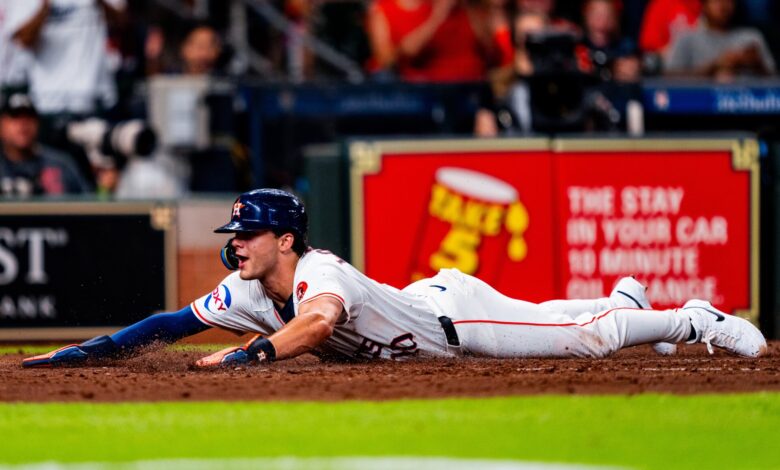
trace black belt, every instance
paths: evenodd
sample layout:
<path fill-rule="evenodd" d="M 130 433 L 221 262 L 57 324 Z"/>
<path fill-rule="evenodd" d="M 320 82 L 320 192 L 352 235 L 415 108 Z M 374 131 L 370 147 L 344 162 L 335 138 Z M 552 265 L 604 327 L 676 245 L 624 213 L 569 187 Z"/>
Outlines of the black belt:
<path fill-rule="evenodd" d="M 460 343 L 457 332 L 452 321 L 449 317 L 445 316 L 438 317 L 441 324 L 442 328 L 445 333 L 446 338 L 449 345 L 457 347 L 460 346 Z"/>

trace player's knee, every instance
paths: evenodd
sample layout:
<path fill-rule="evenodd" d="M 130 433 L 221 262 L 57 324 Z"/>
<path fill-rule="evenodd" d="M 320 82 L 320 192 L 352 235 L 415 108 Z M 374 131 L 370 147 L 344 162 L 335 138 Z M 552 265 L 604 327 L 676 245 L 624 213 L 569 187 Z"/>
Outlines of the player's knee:
<path fill-rule="evenodd" d="M 601 334 L 597 331 L 593 331 L 584 337 L 583 343 L 591 358 L 605 358 L 615 353 L 620 347 L 613 341 L 612 341 L 607 337 Z"/>

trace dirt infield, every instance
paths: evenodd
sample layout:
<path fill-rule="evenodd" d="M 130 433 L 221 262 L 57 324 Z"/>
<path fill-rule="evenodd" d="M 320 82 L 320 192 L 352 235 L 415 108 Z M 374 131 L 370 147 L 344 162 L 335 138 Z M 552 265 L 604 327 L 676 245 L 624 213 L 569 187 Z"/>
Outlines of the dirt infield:
<path fill-rule="evenodd" d="M 658 357 L 648 346 L 627 349 L 608 359 L 529 359 L 503 360 L 470 358 L 457 360 L 412 361 L 404 363 L 379 362 L 346 364 L 338 363 L 323 363 L 311 356 L 263 366 L 222 370 L 197 370 L 191 364 L 204 353 L 158 350 L 133 359 L 100 365 L 61 369 L 24 369 L 20 368 L 21 354 L 0 356 L 0 401 L 15 402 L 74 401 L 249 400 L 325 400 L 366 399 L 373 400 L 459 396 L 495 396 L 554 393 L 579 394 L 667 392 L 680 394 L 767 391 L 780 391 L 780 341 L 770 342 L 769 355 L 756 360 L 733 357 L 720 352 L 710 357 L 703 345 L 682 347 L 680 353 L 673 357 Z"/>

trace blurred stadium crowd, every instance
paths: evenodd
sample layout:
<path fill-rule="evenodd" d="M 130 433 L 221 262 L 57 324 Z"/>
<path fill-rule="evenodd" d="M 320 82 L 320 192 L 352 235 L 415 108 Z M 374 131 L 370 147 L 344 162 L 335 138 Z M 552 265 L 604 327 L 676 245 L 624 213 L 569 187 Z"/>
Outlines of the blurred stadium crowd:
<path fill-rule="evenodd" d="M 224 100 L 216 99 L 210 118 L 229 122 L 225 132 L 213 132 L 209 142 L 197 142 L 202 130 L 194 117 L 199 103 L 217 83 L 268 83 L 429 84 L 476 83 L 482 87 L 468 131 L 483 137 L 566 131 L 641 132 L 640 82 L 649 76 L 695 79 L 721 83 L 774 75 L 780 44 L 778 1 L 763 0 L 286 0 L 0 0 L 0 81 L 3 97 L 0 118 L 0 193 L 4 198 L 82 193 L 121 198 L 176 197 L 192 191 L 238 191 L 257 184 L 288 185 L 287 177 L 251 181 L 249 141 L 253 130 L 238 96 L 229 94 L 226 114 Z M 174 109 L 160 108 L 162 102 L 174 103 Z M 203 184 L 204 180 L 226 182 L 218 185 Z"/>

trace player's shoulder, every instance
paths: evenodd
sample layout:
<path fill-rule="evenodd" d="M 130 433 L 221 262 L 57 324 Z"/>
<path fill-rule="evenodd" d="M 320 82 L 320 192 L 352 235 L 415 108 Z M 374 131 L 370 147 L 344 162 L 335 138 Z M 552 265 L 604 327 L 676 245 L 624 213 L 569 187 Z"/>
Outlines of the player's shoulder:
<path fill-rule="evenodd" d="M 348 309 L 360 299 L 359 283 L 355 281 L 359 278 L 357 270 L 348 263 L 336 255 L 326 250 L 310 249 L 300 258 L 295 271 L 294 282 L 294 301 L 297 306 L 321 297 L 329 297 L 337 299 Z"/>
<path fill-rule="evenodd" d="M 216 290 L 224 290 L 226 295 L 232 297 L 237 301 L 255 303 L 262 298 L 266 296 L 261 284 L 256 280 L 246 280 L 241 278 L 239 271 L 234 271 L 225 277 L 216 288 Z"/>
<path fill-rule="evenodd" d="M 351 266 L 348 263 L 333 253 L 327 250 L 309 248 L 304 254 L 299 261 L 295 272 L 303 272 L 312 270 L 329 269 L 343 269 Z"/>
<path fill-rule="evenodd" d="M 228 275 L 216 285 L 214 289 L 196 301 L 196 305 L 203 305 L 205 309 L 213 313 L 217 313 L 225 311 L 232 308 L 232 310 L 250 310 L 272 308 L 272 304 L 258 280 L 245 280 L 240 277 L 240 273 L 236 271 Z"/>

